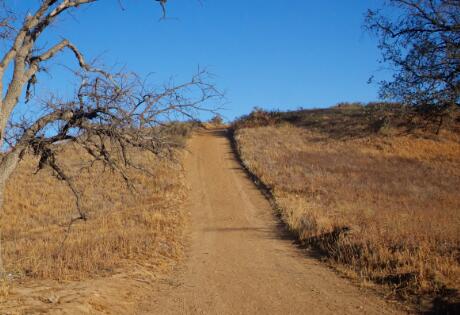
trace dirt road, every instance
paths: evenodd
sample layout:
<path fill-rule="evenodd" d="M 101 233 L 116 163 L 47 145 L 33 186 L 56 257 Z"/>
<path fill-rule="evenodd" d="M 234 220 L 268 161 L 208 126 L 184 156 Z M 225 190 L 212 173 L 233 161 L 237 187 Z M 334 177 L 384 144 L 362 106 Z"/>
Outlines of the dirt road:
<path fill-rule="evenodd" d="M 249 179 L 236 160 L 224 131 L 211 131 L 194 136 L 190 143 L 189 152 L 186 161 L 187 176 L 191 186 L 191 198 L 189 208 L 191 213 L 190 248 L 185 268 L 176 279 L 167 284 L 157 292 L 155 300 L 146 302 L 141 312 L 159 314 L 364 314 L 396 313 L 395 309 L 372 294 L 354 286 L 314 259 L 308 257 L 293 245 L 292 241 L 282 236 L 269 204 L 255 186 Z"/>
<path fill-rule="evenodd" d="M 17 288 L 4 304 L 0 303 L 0 314 L 195 314 L 383 314 L 398 313 L 393 307 L 366 290 L 361 290 L 297 248 L 289 238 L 284 236 L 274 216 L 269 204 L 241 168 L 223 131 L 200 133 L 191 139 L 185 163 L 191 196 L 188 206 L 191 220 L 188 233 L 189 248 L 185 262 L 181 264 L 178 271 L 158 274 L 141 265 L 131 272 L 122 272 L 113 276 L 86 280 L 81 282 L 65 282 L 41 281 Z"/>

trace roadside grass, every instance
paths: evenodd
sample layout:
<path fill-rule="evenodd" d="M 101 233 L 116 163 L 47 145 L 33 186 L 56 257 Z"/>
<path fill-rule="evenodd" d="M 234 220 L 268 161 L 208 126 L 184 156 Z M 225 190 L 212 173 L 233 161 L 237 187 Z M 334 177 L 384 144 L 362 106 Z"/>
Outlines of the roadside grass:
<path fill-rule="evenodd" d="M 438 136 L 419 129 L 412 132 L 402 131 L 400 121 L 375 130 L 366 108 L 362 106 L 345 107 L 321 110 L 301 111 L 286 113 L 257 111 L 235 123 L 235 138 L 242 161 L 271 190 L 283 220 L 304 244 L 313 246 L 320 250 L 327 261 L 350 276 L 375 282 L 389 287 L 396 296 L 420 303 L 420 298 L 429 297 L 457 298 L 460 287 L 460 182 L 460 136 L 452 127 Z"/>
<path fill-rule="evenodd" d="M 75 185 L 81 193 L 82 207 L 88 218 L 85 222 L 80 220 L 69 225 L 72 219 L 78 216 L 74 196 L 66 184 L 53 177 L 50 171 L 45 169 L 33 175 L 38 161 L 32 156 L 26 156 L 7 185 L 5 204 L 0 220 L 3 253 L 6 271 L 10 278 L 18 280 L 36 279 L 79 280 L 112 274 L 123 268 L 138 264 L 143 264 L 157 268 L 166 267 L 182 255 L 181 237 L 184 221 L 181 205 L 186 196 L 186 190 L 181 163 L 181 149 L 173 149 L 174 159 L 158 157 L 144 152 L 130 152 L 150 174 L 131 168 L 127 173 L 132 182 L 134 189 L 129 189 L 121 176 L 97 164 L 90 168 L 82 170 L 82 166 L 87 166 L 88 160 L 84 153 L 70 144 L 61 144 L 62 148 L 58 158 L 59 162 L 75 179 Z M 179 126 L 169 126 L 171 139 L 181 145 L 190 131 Z"/>

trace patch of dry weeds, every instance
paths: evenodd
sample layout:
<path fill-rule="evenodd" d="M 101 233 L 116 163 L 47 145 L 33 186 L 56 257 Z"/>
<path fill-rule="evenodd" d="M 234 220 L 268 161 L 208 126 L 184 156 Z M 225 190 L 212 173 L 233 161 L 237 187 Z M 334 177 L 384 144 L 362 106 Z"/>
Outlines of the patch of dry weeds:
<path fill-rule="evenodd" d="M 390 286 L 400 296 L 430 296 L 460 289 L 460 196 L 458 192 L 460 185 L 460 143 L 457 136 L 435 139 L 431 139 L 409 135 L 389 136 L 368 133 L 367 136 L 341 138 L 313 129 L 284 125 L 238 129 L 235 136 L 241 157 L 246 166 L 270 188 L 279 207 L 283 219 L 302 241 L 320 248 L 331 263 L 355 276 Z"/>
<path fill-rule="evenodd" d="M 69 222 L 77 215 L 74 196 L 66 185 L 54 178 L 49 171 L 43 170 L 33 176 L 36 163 L 33 157 L 27 155 L 14 174 L 7 187 L 4 210 L 0 220 L 4 258 L 8 274 L 14 279 L 40 279 L 77 280 L 111 274 L 118 269 L 137 263 L 147 262 L 154 265 L 168 264 L 178 259 L 182 254 L 181 236 L 183 225 L 183 213 L 179 210 L 186 194 L 185 185 L 180 164 L 167 159 L 162 159 L 146 153 L 133 152 L 136 157 L 153 176 L 133 169 L 128 172 L 136 191 L 130 191 L 122 177 L 97 165 L 86 170 L 80 170 L 85 161 L 84 154 L 69 145 L 67 146 L 59 156 L 60 163 L 76 178 L 76 186 L 82 194 L 83 209 L 89 217 L 87 221 L 76 221 L 69 230 Z"/>

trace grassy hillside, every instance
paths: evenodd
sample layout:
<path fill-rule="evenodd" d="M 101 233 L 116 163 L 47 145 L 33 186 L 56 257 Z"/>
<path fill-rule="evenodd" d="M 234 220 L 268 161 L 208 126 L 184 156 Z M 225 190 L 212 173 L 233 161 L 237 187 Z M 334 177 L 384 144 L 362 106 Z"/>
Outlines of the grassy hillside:
<path fill-rule="evenodd" d="M 328 261 L 351 276 L 386 285 L 398 296 L 407 298 L 436 296 L 440 299 L 456 299 L 460 286 L 460 174 L 460 137 L 458 131 L 458 121 L 453 120 L 439 135 L 433 134 L 434 126 L 416 124 L 410 125 L 396 114 L 400 107 L 387 104 L 366 106 L 344 105 L 330 109 L 297 111 L 286 113 L 257 111 L 234 122 L 235 138 L 243 164 L 269 187 L 279 208 L 282 219 L 304 244 L 316 247 Z"/>
<path fill-rule="evenodd" d="M 63 168 L 76 179 L 76 186 L 81 193 L 83 210 L 89 218 L 85 221 L 79 220 L 70 225 L 71 219 L 77 217 L 75 197 L 66 185 L 52 176 L 51 172 L 45 169 L 34 175 L 37 163 L 36 159 L 30 155 L 26 156 L 12 177 L 7 187 L 4 211 L 0 220 L 2 242 L 4 259 L 10 280 L 47 279 L 67 279 L 80 280 L 113 273 L 119 269 L 141 263 L 147 263 L 152 266 L 160 266 L 176 260 L 181 254 L 181 236 L 183 225 L 183 214 L 180 209 L 186 193 L 180 161 L 181 149 L 174 149 L 175 159 L 162 158 L 143 152 L 129 152 L 147 172 L 131 168 L 127 173 L 132 181 L 133 189 L 128 189 L 125 180 L 119 175 L 97 164 L 92 166 L 88 165 L 88 156 L 71 144 L 62 144 L 58 159 Z M 179 126 L 172 126 L 170 133 L 171 141 L 179 145 L 183 144 L 189 130 Z"/>

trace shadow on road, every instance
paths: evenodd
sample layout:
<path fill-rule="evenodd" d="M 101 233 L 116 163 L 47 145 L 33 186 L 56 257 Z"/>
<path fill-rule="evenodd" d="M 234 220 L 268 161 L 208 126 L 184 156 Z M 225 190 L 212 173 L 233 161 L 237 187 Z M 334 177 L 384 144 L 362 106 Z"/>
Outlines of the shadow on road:
<path fill-rule="evenodd" d="M 227 138 L 231 145 L 231 149 L 228 153 L 232 155 L 238 162 L 241 167 L 240 169 L 250 181 L 254 183 L 256 187 L 264 196 L 267 199 L 274 210 L 274 214 L 276 225 L 275 231 L 272 229 L 266 230 L 271 236 L 275 235 L 279 239 L 285 240 L 290 242 L 300 250 L 304 256 L 316 259 L 320 261 L 324 261 L 325 254 L 319 249 L 314 246 L 314 240 L 299 241 L 298 235 L 294 232 L 288 229 L 287 225 L 282 220 L 278 205 L 274 199 L 270 188 L 266 185 L 254 174 L 246 167 L 240 157 L 235 139 L 234 139 L 232 130 L 224 129 L 220 129 L 210 131 L 214 136 Z M 441 292 L 428 303 L 422 303 L 425 305 L 430 305 L 426 311 L 421 314 L 460 314 L 460 301 L 451 298 L 458 296 L 458 292 L 451 290 L 445 290 Z M 328 235 L 320 235 L 319 238 L 331 238 L 331 240 L 338 239 L 338 234 L 347 232 L 347 227 L 340 231 L 334 231 Z M 244 227 L 237 230 L 250 230 L 257 231 L 263 229 L 257 228 L 248 228 Z M 218 229 L 221 231 L 225 231 L 225 229 Z M 231 232 L 231 228 L 226 232 Z M 421 303 L 417 303 L 421 308 Z"/>

